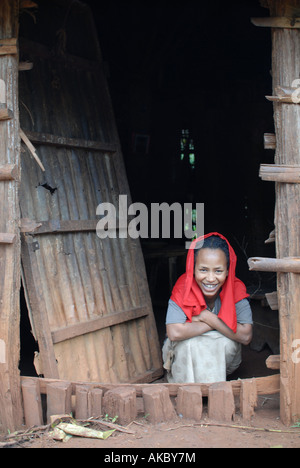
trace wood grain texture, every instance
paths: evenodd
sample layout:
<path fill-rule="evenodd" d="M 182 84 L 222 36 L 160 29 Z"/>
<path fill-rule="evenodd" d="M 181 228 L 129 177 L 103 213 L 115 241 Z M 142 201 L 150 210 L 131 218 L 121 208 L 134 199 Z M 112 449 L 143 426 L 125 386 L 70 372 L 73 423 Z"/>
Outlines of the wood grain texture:
<path fill-rule="evenodd" d="M 280 392 L 281 419 L 287 425 L 298 420 L 300 416 L 300 366 L 294 363 L 292 359 L 293 345 L 295 339 L 300 338 L 300 275 L 295 273 L 282 273 L 278 274 L 278 297 L 281 335 L 280 368 L 281 387 Z M 276 256 L 279 258 L 299 256 L 300 248 L 300 229 L 299 225 L 300 211 L 300 188 L 299 184 L 276 183 L 276 200 L 275 215 L 276 237 Z M 300 77 L 300 31 L 288 29 L 272 29 L 272 42 L 273 46 L 272 57 L 273 95 L 275 95 L 277 87 L 290 87 L 295 79 Z M 300 165 L 300 107 L 296 105 L 284 104 L 274 102 L 274 117 L 276 137 L 275 165 Z M 292 0 L 269 2 L 272 16 L 297 16 L 300 8 L 299 1 Z"/>
<path fill-rule="evenodd" d="M 0 308 L 0 339 L 6 354 L 0 360 L 0 420 L 4 430 L 14 430 L 21 425 L 23 416 L 20 383 L 20 377 L 18 368 L 20 351 L 19 331 L 20 273 L 19 207 L 18 192 L 18 182 L 14 180 L 0 183 L 0 233 L 11 233 L 15 238 L 15 242 L 10 245 L 0 245 L 0 295 L 1 299 Z M 20 160 L 19 158 L 20 150 L 18 108 L 18 61 L 16 55 L 0 55 L 0 78 L 5 84 L 5 97 L 2 83 L 2 100 L 5 98 L 7 108 L 12 110 L 14 116 L 9 120 L 0 121 L 0 164 L 2 168 L 12 164 L 19 171 Z M 18 15 L 18 0 L 0 0 L 0 41 L 16 37 L 18 33 L 17 19 Z"/>

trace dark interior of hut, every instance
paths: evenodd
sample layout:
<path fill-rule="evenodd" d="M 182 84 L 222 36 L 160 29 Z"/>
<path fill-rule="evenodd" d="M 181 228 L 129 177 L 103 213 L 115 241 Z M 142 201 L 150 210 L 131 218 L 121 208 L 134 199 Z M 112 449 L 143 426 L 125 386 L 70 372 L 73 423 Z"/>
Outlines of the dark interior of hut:
<path fill-rule="evenodd" d="M 264 243 L 274 228 L 274 185 L 260 180 L 258 175 L 260 163 L 273 163 L 274 152 L 263 148 L 263 134 L 274 132 L 272 104 L 264 98 L 272 91 L 271 62 L 271 37 L 269 29 L 257 28 L 251 24 L 251 17 L 268 16 L 269 12 L 260 6 L 259 0 L 233 0 L 212 2 L 156 0 L 146 1 L 128 0 L 86 1 L 92 11 L 107 72 L 108 82 L 133 202 L 142 202 L 150 209 L 152 203 L 199 203 L 205 203 L 205 232 L 217 231 L 226 236 L 234 248 L 238 257 L 237 276 L 245 282 L 250 293 L 254 319 L 254 338 L 252 344 L 244 350 L 244 360 L 240 370 L 231 378 L 267 375 L 273 372 L 265 367 L 265 358 L 270 354 L 278 354 L 279 340 L 278 312 L 270 309 L 265 303 L 264 293 L 276 290 L 276 275 L 248 271 L 247 258 L 254 256 L 274 257 L 274 244 Z M 161 343 L 165 335 L 165 314 L 173 283 L 185 269 L 184 238 L 179 239 L 171 238 L 141 239 L 153 307 Z M 31 335 L 23 289 L 21 295 L 21 373 L 29 375 L 35 371 L 28 363 L 37 347 Z M 30 18 L 23 18 L 20 27 L 20 35 Z"/>

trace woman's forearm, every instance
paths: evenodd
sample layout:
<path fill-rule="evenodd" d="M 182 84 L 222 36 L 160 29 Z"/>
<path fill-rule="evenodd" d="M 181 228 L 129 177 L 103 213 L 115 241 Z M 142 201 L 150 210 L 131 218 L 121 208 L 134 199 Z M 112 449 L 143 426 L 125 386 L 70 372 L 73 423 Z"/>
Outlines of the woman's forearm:
<path fill-rule="evenodd" d="M 228 338 L 234 341 L 238 342 L 242 344 L 247 345 L 251 342 L 252 338 L 252 324 L 237 324 L 237 330 L 235 334 L 223 321 L 218 318 L 218 316 L 208 311 L 203 312 L 205 313 L 200 314 L 201 319 L 205 324 L 209 325 L 213 329 L 218 331 Z"/>
<path fill-rule="evenodd" d="M 167 328 L 167 334 L 168 338 L 172 341 L 180 341 L 198 336 L 200 336 L 205 333 L 213 329 L 207 324 L 203 322 L 197 321 L 199 322 L 193 322 L 191 323 L 187 322 L 183 324 L 168 324 L 166 328 Z"/>
<path fill-rule="evenodd" d="M 198 336 L 200 336 L 209 331 L 216 330 L 228 338 L 247 346 L 252 340 L 252 324 L 237 324 L 237 331 L 235 333 L 216 315 L 211 312 L 206 310 L 201 313 L 192 323 L 187 322 L 183 324 L 167 324 L 167 336 L 172 341 L 181 341 Z"/>

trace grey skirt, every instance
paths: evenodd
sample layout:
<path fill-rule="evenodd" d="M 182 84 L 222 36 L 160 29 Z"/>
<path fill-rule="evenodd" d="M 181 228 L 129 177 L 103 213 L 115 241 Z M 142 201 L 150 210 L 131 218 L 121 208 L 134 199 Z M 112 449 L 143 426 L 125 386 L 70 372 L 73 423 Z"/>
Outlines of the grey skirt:
<path fill-rule="evenodd" d="M 241 344 L 238 343 L 226 337 L 217 331 L 210 331 L 202 335 L 182 341 L 172 342 L 167 338 L 163 347 L 163 355 L 164 367 L 167 371 L 167 379 L 169 383 L 211 383 L 215 382 L 226 381 L 226 377 L 238 368 L 241 362 Z"/>

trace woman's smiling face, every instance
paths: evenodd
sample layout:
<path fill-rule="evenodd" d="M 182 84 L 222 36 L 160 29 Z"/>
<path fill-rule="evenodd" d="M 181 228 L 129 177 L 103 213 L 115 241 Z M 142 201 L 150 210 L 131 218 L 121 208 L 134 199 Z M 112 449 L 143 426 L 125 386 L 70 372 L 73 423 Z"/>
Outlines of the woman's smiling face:
<path fill-rule="evenodd" d="M 194 273 L 195 279 L 203 294 L 206 299 L 211 301 L 215 299 L 219 293 L 228 276 L 228 272 L 227 261 L 225 253 L 220 249 L 203 248 L 199 250 L 196 260 Z"/>

